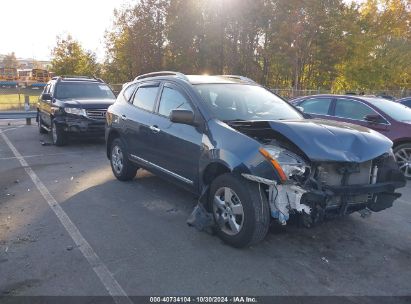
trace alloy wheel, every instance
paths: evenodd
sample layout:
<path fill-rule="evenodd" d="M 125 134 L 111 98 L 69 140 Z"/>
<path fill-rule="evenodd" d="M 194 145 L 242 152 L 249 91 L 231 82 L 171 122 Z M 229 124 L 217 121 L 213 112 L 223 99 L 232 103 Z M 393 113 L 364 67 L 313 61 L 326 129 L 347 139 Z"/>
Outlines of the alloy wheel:
<path fill-rule="evenodd" d="M 118 174 L 121 174 L 121 172 L 123 168 L 123 153 L 121 149 L 118 145 L 115 145 L 112 150 L 111 159 L 114 171 Z"/>
<path fill-rule="evenodd" d="M 238 196 L 231 188 L 227 187 L 223 187 L 218 189 L 215 193 L 214 198 L 213 210 L 215 219 L 221 230 L 225 233 L 232 236 L 237 234 L 241 231 L 244 221 L 244 213 L 243 206 Z"/>
<path fill-rule="evenodd" d="M 411 148 L 403 148 L 398 150 L 395 154 L 395 158 L 400 169 L 404 174 L 406 178 L 411 178 Z"/>

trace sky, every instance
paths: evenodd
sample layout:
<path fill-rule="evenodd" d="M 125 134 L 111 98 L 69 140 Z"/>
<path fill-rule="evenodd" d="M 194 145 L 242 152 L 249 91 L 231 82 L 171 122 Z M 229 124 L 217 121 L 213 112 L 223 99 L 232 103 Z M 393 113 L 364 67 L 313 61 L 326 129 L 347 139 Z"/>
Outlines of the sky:
<path fill-rule="evenodd" d="M 58 0 L 0 0 L 0 54 L 6 54 L 14 52 L 18 58 L 33 58 L 37 60 L 49 60 L 51 57 L 51 52 L 56 43 L 56 36 L 61 35 L 71 34 L 73 38 L 79 41 L 85 49 L 90 50 L 96 53 L 99 60 L 104 59 L 104 34 L 105 30 L 111 28 L 113 20 L 113 9 L 120 8 L 125 5 L 126 0 L 70 0 L 66 1 Z"/>
<path fill-rule="evenodd" d="M 56 44 L 56 36 L 71 34 L 74 39 L 78 40 L 85 49 L 95 52 L 99 61 L 104 59 L 104 31 L 111 28 L 113 20 L 113 9 L 124 7 L 127 3 L 138 1 L 136 0 L 38 0 L 0 0 L 0 54 L 8 54 L 14 51 L 18 58 L 33 58 L 37 60 L 49 60 L 51 57 L 51 52 Z M 344 0 L 348 3 L 354 1 L 358 2 L 362 0 Z"/>

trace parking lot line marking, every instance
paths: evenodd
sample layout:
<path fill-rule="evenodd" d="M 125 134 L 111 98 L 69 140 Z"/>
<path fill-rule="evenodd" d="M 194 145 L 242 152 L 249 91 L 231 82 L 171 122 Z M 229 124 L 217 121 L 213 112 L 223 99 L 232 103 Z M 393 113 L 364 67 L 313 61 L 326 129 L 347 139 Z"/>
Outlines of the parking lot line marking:
<path fill-rule="evenodd" d="M 0 134 L 22 166 L 57 217 L 90 265 L 108 292 L 113 298 L 116 303 L 121 304 L 126 303 L 131 304 L 132 302 L 123 289 L 87 241 L 69 217 L 36 174 L 31 168 L 23 157 L 14 146 L 6 135 L 0 130 Z"/>
<path fill-rule="evenodd" d="M 84 154 L 84 152 L 83 152 L 63 152 L 61 153 L 40 154 L 30 155 L 21 156 L 26 159 L 28 158 L 41 157 L 55 156 L 64 155 Z M 0 158 L 0 162 L 2 160 L 6 160 L 17 159 L 17 157 L 13 156 L 15 157 L 6 157 Z"/>

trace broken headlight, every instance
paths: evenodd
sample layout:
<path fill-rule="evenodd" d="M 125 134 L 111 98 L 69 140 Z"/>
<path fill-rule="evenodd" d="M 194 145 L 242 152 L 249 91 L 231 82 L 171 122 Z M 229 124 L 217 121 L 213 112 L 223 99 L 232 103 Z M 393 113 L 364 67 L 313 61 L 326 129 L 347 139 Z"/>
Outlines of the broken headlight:
<path fill-rule="evenodd" d="M 282 181 L 285 182 L 289 178 L 293 176 L 303 176 L 309 167 L 304 161 L 303 159 L 294 153 L 278 146 L 267 145 L 260 148 L 260 152 L 274 167 L 277 171 Z"/>
<path fill-rule="evenodd" d="M 64 108 L 64 111 L 67 113 L 74 115 L 87 116 L 85 109 L 79 108 L 70 108 L 66 107 L 68 108 Z"/>

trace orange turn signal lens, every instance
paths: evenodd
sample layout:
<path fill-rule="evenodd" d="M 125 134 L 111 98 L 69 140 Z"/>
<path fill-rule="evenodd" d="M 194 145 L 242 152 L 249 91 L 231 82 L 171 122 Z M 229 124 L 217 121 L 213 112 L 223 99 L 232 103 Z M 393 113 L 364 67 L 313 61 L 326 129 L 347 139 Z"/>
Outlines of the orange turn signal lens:
<path fill-rule="evenodd" d="M 259 151 L 273 166 L 277 171 L 282 182 L 285 182 L 287 179 L 287 177 L 283 170 L 279 164 L 269 153 L 269 152 L 262 148 L 260 148 Z"/>

